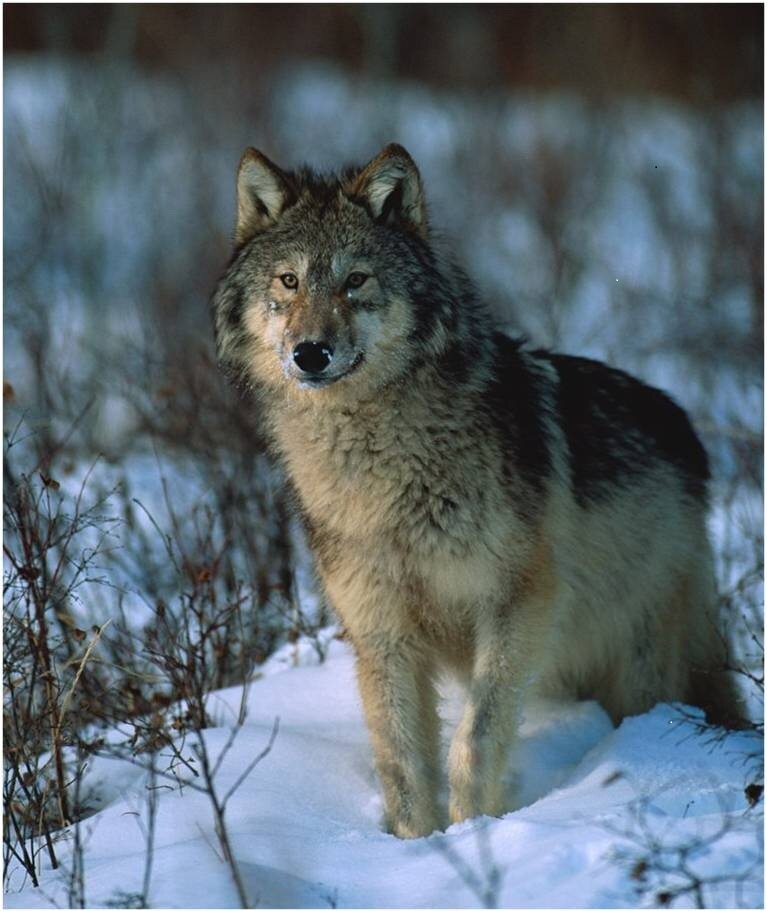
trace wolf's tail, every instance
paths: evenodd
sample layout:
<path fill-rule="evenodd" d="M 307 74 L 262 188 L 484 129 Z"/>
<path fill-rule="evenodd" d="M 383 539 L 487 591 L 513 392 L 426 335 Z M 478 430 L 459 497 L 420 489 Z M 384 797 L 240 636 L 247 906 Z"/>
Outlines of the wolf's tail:
<path fill-rule="evenodd" d="M 747 717 L 743 701 L 731 672 L 721 669 L 698 670 L 692 671 L 690 685 L 691 689 L 690 702 L 704 710 L 708 723 L 735 730 L 742 730 L 752 726 Z"/>

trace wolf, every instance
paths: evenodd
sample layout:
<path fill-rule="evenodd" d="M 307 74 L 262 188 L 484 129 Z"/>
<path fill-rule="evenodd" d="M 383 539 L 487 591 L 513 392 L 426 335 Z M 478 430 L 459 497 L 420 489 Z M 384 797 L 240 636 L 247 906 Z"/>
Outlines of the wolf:
<path fill-rule="evenodd" d="M 444 825 L 436 679 L 444 672 L 455 674 L 466 686 L 466 704 L 447 756 L 450 822 L 481 814 L 501 815 L 510 804 L 504 781 L 524 703 L 531 695 L 598 700 L 615 723 L 665 700 L 700 705 L 713 723 L 737 724 L 738 696 L 725 672 L 725 642 L 717 626 L 712 553 L 706 530 L 708 466 L 706 454 L 684 411 L 662 392 L 598 361 L 538 350 L 498 332 L 469 280 L 432 238 L 419 170 L 406 149 L 392 143 L 367 164 L 327 176 L 305 168 L 286 172 L 254 148 L 246 150 L 239 164 L 234 252 L 212 298 L 219 361 L 233 381 L 255 397 L 274 454 L 292 486 L 325 594 L 340 618 L 355 652 L 358 683 L 383 793 L 388 830 L 401 838 L 425 836 Z"/>

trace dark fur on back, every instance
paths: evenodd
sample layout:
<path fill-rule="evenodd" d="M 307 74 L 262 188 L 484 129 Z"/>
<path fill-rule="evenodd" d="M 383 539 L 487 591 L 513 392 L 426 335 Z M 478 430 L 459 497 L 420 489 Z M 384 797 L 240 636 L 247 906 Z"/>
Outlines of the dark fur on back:
<path fill-rule="evenodd" d="M 707 482 L 710 476 L 707 455 L 686 414 L 669 396 L 625 373 L 590 359 L 536 351 L 535 356 L 546 360 L 555 367 L 558 375 L 557 407 L 570 450 L 573 492 L 581 502 L 610 496 L 619 486 L 630 484 L 636 474 L 660 463 L 667 463 L 678 473 L 691 497 L 705 500 Z"/>

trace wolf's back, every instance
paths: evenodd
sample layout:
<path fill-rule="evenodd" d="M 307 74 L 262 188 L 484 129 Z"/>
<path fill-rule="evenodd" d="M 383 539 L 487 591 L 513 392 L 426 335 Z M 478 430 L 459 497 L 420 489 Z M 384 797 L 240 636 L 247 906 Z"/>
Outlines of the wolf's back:
<path fill-rule="evenodd" d="M 626 373 L 594 360 L 536 350 L 534 357 L 552 365 L 557 372 L 556 410 L 568 443 L 574 493 L 580 503 L 585 503 L 609 496 L 611 489 L 630 484 L 633 477 L 666 464 L 682 479 L 688 496 L 705 503 L 707 482 L 710 477 L 707 454 L 685 411 L 666 394 Z"/>

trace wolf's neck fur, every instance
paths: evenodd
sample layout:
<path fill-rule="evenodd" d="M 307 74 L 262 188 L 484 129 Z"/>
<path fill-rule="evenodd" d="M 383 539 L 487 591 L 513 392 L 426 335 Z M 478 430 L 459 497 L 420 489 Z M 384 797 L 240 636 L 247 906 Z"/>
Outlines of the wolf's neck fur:
<path fill-rule="evenodd" d="M 307 442 L 316 445 L 325 442 L 330 449 L 337 441 L 339 427 L 356 428 L 360 441 L 373 435 L 393 433 L 398 436 L 413 433 L 428 433 L 430 423 L 436 422 L 443 408 L 453 414 L 464 405 L 468 407 L 476 395 L 480 378 L 477 371 L 463 366 L 459 369 L 465 372 L 462 382 L 456 383 L 454 375 L 446 375 L 439 363 L 424 363 L 419 365 L 403 379 L 394 382 L 364 398 L 346 397 L 329 400 L 323 397 L 322 392 L 286 397 L 279 406 L 273 408 L 270 423 L 278 437 L 287 427 L 300 426 L 305 431 Z M 432 422 L 427 421 L 431 412 L 434 418 Z"/>
<path fill-rule="evenodd" d="M 456 422 L 477 421 L 477 397 L 488 378 L 488 362 L 485 356 L 475 363 L 467 363 L 460 353 L 452 350 L 445 359 L 420 363 L 404 380 L 390 385 L 368 399 L 342 398 L 331 401 L 321 395 L 306 395 L 285 400 L 271 412 L 270 421 L 278 452 L 309 514 L 335 495 L 343 497 L 354 487 L 376 489 L 383 502 L 382 488 L 395 497 L 395 488 L 415 483 L 425 489 L 443 489 L 447 484 L 447 475 L 465 470 L 466 438 L 451 431 Z"/>
<path fill-rule="evenodd" d="M 347 395 L 344 388 L 313 391 L 290 391 L 272 411 L 272 426 L 276 430 L 286 422 L 306 422 L 318 429 L 324 426 L 334 427 L 340 423 L 353 422 L 368 430 L 388 424 L 406 431 L 424 431 L 422 401 L 439 413 L 441 404 L 448 405 L 452 413 L 463 405 L 473 402 L 486 384 L 494 351 L 491 324 L 485 313 L 478 313 L 472 326 L 445 331 L 443 325 L 433 331 L 432 337 L 423 345 L 423 350 L 404 374 L 382 387 L 373 387 L 361 395 L 357 389 Z M 468 315 L 459 311 L 456 323 L 466 321 Z M 459 342 L 459 338 L 469 341 Z"/>

